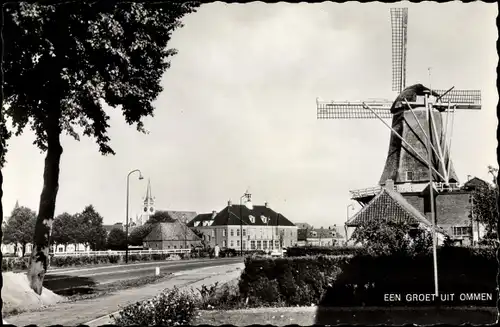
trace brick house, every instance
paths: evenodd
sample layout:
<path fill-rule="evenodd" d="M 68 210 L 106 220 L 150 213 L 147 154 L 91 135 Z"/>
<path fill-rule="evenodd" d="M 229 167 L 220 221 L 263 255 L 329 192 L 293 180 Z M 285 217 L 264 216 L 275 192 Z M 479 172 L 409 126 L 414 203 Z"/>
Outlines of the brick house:
<path fill-rule="evenodd" d="M 171 222 L 155 223 L 151 231 L 143 240 L 143 244 L 144 248 L 149 248 L 153 250 L 180 249 L 190 248 L 193 246 L 201 246 L 201 239 L 184 224 L 178 221 Z"/>
<path fill-rule="evenodd" d="M 414 228 L 422 228 L 430 231 L 432 228 L 432 223 L 423 213 L 423 198 L 418 194 L 413 193 L 414 197 L 405 197 L 401 194 L 393 189 L 391 184 L 387 183 L 374 198 L 350 219 L 346 224 L 347 228 L 356 227 L 365 222 L 371 220 L 383 220 L 395 222 L 407 222 L 414 226 Z M 438 239 L 438 243 L 442 244 L 447 236 L 450 236 L 447 230 L 438 225 L 437 233 Z M 414 206 L 418 205 L 422 204 L 421 211 Z"/>
<path fill-rule="evenodd" d="M 206 242 L 213 248 L 217 243 L 221 248 L 229 248 L 246 251 L 251 250 L 275 250 L 289 247 L 297 244 L 297 227 L 287 218 L 271 209 L 267 203 L 263 205 L 235 205 L 228 201 L 228 205 L 220 212 L 213 211 L 212 213 L 199 214 L 193 220 L 188 223 L 189 227 L 201 231 Z"/>

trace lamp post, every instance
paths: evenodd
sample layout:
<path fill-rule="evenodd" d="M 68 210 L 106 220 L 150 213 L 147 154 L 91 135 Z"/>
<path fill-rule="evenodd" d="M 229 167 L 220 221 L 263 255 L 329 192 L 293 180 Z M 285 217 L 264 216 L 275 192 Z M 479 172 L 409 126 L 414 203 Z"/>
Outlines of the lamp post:
<path fill-rule="evenodd" d="M 129 179 L 131 174 L 135 172 L 139 172 L 139 180 L 142 180 L 143 178 L 141 171 L 139 169 L 135 169 L 135 170 L 130 171 L 127 176 L 127 187 L 126 192 L 127 190 L 126 201 L 126 249 L 125 262 L 128 263 L 128 238 L 129 220 Z"/>
<path fill-rule="evenodd" d="M 184 244 L 184 248 L 187 249 L 187 222 L 185 214 L 183 214 L 182 217 L 183 218 L 183 222 L 184 226 L 183 225 L 184 231 L 184 237 L 185 235 L 184 239 L 185 241 Z"/>
<path fill-rule="evenodd" d="M 351 210 L 354 210 L 354 208 L 353 204 L 349 204 L 346 209 L 346 217 L 345 230 L 345 234 L 346 242 L 345 240 L 346 247 L 348 242 L 347 223 L 349 219 L 349 208 L 351 208 Z"/>
<path fill-rule="evenodd" d="M 243 208 L 242 199 L 246 197 L 249 202 L 251 199 L 251 194 L 248 193 L 248 190 L 247 190 L 244 195 L 240 197 L 240 255 L 243 256 L 243 236 L 242 229 L 243 223 L 242 206 Z"/>

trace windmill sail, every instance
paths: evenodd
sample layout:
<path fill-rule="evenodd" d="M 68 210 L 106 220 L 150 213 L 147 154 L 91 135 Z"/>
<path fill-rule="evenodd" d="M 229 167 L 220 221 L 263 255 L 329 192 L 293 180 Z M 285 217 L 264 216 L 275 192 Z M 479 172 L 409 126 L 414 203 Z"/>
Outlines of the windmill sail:
<path fill-rule="evenodd" d="M 392 43 L 392 90 L 398 92 L 398 94 L 406 87 L 406 68 L 407 36 L 408 12 L 408 8 L 391 8 Z"/>

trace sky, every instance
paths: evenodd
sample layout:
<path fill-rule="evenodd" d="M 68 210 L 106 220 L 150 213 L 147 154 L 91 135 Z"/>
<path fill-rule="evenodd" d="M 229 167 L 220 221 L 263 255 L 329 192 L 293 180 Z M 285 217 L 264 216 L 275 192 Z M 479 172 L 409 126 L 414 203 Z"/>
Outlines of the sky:
<path fill-rule="evenodd" d="M 316 99 L 357 100 L 372 98 L 394 99 L 396 95 L 391 89 L 391 40 L 390 7 L 405 7 L 409 8 L 407 59 L 407 86 L 419 82 L 429 85 L 428 67 L 432 67 L 431 86 L 438 89 L 478 89 L 482 91 L 482 111 L 460 111 L 456 116 L 451 154 L 456 171 L 462 182 L 470 175 L 489 180 L 487 165 L 497 166 L 496 155 L 497 102 L 496 75 L 497 5 L 484 3 L 372 3 L 266 4 L 259 2 L 244 4 L 227 4 L 218 2 L 202 5 L 197 12 L 183 18 L 184 27 L 174 32 L 170 46 L 179 50 L 161 81 L 164 90 L 155 102 L 155 117 L 144 120 L 148 135 L 137 132 L 134 126 L 127 126 L 119 109 L 106 109 L 111 117 L 109 134 L 116 156 L 101 156 L 93 139 L 84 138 L 79 142 L 65 135 L 61 138 L 64 151 L 61 160 L 60 183 L 55 214 L 80 212 L 91 203 L 103 217 L 105 225 L 126 220 L 126 177 L 129 171 L 139 168 L 146 179 L 140 181 L 135 173 L 130 180 L 130 218 L 140 212 L 149 177 L 158 210 L 184 210 L 202 213 L 222 210 L 230 199 L 236 204 L 248 188 L 254 204 L 267 203 L 295 223 L 306 222 L 316 227 L 344 223 L 351 200 L 349 190 L 377 186 L 388 151 L 390 131 L 379 120 L 316 120 Z M 4 175 L 4 212 L 8 217 L 16 202 L 37 211 L 43 183 L 44 154 L 32 145 L 35 135 L 27 128 L 23 135 L 10 140 Z"/>

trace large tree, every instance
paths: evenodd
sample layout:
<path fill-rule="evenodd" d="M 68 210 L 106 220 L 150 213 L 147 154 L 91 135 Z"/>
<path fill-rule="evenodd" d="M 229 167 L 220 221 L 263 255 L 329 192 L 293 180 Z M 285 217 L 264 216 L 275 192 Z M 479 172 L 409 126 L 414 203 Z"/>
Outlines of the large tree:
<path fill-rule="evenodd" d="M 103 226 L 103 220 L 102 216 L 98 213 L 92 205 L 87 205 L 84 209 L 78 216 L 80 227 L 82 231 L 78 240 L 79 242 L 84 244 L 89 247 L 93 250 L 101 250 L 105 248 L 106 244 L 106 231 Z"/>
<path fill-rule="evenodd" d="M 126 245 L 126 234 L 122 229 L 118 228 L 113 228 L 107 237 L 107 248 L 111 250 L 125 250 L 127 246 Z"/>
<path fill-rule="evenodd" d="M 52 227 L 51 240 L 51 244 L 57 245 L 61 244 L 65 246 L 65 251 L 68 244 L 70 244 L 72 240 L 70 236 L 72 232 L 71 231 L 78 227 L 73 225 L 73 217 L 69 213 L 65 212 L 55 218 Z"/>
<path fill-rule="evenodd" d="M 497 239 L 497 228 L 499 212 L 497 203 L 499 194 L 497 185 L 487 184 L 489 185 L 479 186 L 473 190 L 473 200 L 472 213 L 474 220 L 485 225 L 486 233 L 485 238 L 490 239 Z"/>
<path fill-rule="evenodd" d="M 59 166 L 63 150 L 59 138 L 64 131 L 78 140 L 80 133 L 94 138 L 102 155 L 113 154 L 107 133 L 109 117 L 103 107 L 103 103 L 122 110 L 127 124 L 135 124 L 139 131 L 145 132 L 142 121 L 144 116 L 154 116 L 152 103 L 162 90 L 160 83 L 162 75 L 170 66 L 168 59 L 177 52 L 167 47 L 172 32 L 182 26 L 180 19 L 193 11 L 200 3 L 175 1 L 155 2 L 119 2 L 107 1 L 91 2 L 81 1 L 77 2 L 65 2 L 55 5 L 46 5 L 39 3 L 10 3 L 4 6 L 3 43 L 3 61 L 5 114 L 11 118 L 16 135 L 21 134 L 29 124 L 36 136 L 34 144 L 46 153 L 42 189 L 34 238 L 34 246 L 28 273 L 31 289 L 41 295 L 43 279 L 47 270 L 51 228 L 53 220 L 59 183 Z M 0 133 L 4 135 L 3 125 L 0 120 Z"/>
<path fill-rule="evenodd" d="M 26 207 L 20 206 L 16 206 L 13 210 L 10 217 L 7 222 L 3 231 L 4 235 L 3 242 L 6 243 L 20 244 L 22 249 L 22 256 L 24 256 L 26 249 L 26 245 L 31 242 L 34 233 L 36 218 L 37 217 L 36 212 Z"/>

